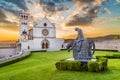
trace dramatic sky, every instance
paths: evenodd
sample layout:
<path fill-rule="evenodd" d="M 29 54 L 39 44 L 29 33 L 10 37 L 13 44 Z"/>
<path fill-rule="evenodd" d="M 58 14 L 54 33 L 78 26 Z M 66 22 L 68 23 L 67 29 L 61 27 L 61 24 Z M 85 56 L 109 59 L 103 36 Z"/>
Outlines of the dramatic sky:
<path fill-rule="evenodd" d="M 19 12 L 26 12 L 30 13 L 31 17 L 31 27 L 33 22 L 38 22 L 46 15 L 47 17 L 51 22 L 56 24 L 57 34 L 56 33 L 57 38 L 75 38 L 77 33 L 74 29 L 76 27 L 78 27 L 82 29 L 85 35 L 85 37 L 95 37 L 113 34 L 120 34 L 120 0 L 0 0 L 0 40 L 17 40 L 19 36 Z"/>

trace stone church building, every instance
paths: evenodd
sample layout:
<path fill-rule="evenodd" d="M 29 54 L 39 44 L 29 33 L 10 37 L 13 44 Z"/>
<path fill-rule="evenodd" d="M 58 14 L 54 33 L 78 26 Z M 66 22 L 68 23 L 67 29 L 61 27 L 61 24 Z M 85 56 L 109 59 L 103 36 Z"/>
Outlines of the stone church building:
<path fill-rule="evenodd" d="M 36 23 L 33 24 L 33 28 L 31 30 L 30 27 L 29 23 L 30 19 L 30 14 L 26 13 L 20 13 L 19 16 L 20 20 L 19 24 L 20 22 L 20 31 L 19 36 L 20 34 L 19 38 L 20 38 L 19 40 L 18 47 L 20 51 L 26 50 L 33 51 L 39 51 L 43 50 L 50 51 L 60 50 L 64 48 L 64 39 L 60 38 L 56 38 L 56 29 L 55 24 L 51 23 L 47 18 L 48 17 L 44 17 L 40 22 Z"/>

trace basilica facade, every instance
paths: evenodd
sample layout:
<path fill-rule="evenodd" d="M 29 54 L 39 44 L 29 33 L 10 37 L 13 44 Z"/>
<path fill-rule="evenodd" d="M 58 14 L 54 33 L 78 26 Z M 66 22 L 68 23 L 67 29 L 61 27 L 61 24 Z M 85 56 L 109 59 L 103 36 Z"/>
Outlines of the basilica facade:
<path fill-rule="evenodd" d="M 20 22 L 19 20 L 20 26 L 20 31 L 19 36 L 20 34 L 19 38 L 20 36 L 19 43 L 19 48 L 22 52 L 23 50 L 36 51 L 43 51 L 41 50 L 51 51 L 60 50 L 64 48 L 64 39 L 60 38 L 56 38 L 56 29 L 55 24 L 51 23 L 48 19 L 49 18 L 45 17 L 42 19 L 41 20 L 41 21 L 37 23 L 33 23 L 33 27 L 32 28 L 28 27 L 31 25 L 29 25 L 30 19 L 30 14 L 26 13 L 21 13 L 19 14 Z"/>

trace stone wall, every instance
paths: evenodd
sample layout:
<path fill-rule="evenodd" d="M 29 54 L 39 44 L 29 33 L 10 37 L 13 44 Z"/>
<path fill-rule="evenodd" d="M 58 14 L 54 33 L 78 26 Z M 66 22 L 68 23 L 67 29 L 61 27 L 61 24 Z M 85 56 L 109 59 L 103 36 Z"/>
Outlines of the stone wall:
<path fill-rule="evenodd" d="M 96 45 L 96 49 L 109 50 L 116 50 L 120 51 L 120 40 L 107 40 L 105 41 L 96 41 L 95 44 Z"/>

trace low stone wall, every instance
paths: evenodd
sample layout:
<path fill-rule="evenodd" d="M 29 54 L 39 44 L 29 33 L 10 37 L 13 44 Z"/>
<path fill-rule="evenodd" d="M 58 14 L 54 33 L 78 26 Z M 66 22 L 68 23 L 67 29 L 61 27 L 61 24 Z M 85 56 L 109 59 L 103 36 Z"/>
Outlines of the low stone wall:
<path fill-rule="evenodd" d="M 14 55 L 1 58 L 0 61 L 0 67 L 3 66 L 16 62 L 21 60 L 30 55 L 30 51 L 22 51 L 24 52 L 19 52 Z"/>
<path fill-rule="evenodd" d="M 96 49 L 105 50 L 116 50 L 120 52 L 120 40 L 107 40 L 105 41 L 97 41 L 95 42 L 96 48 Z"/>

